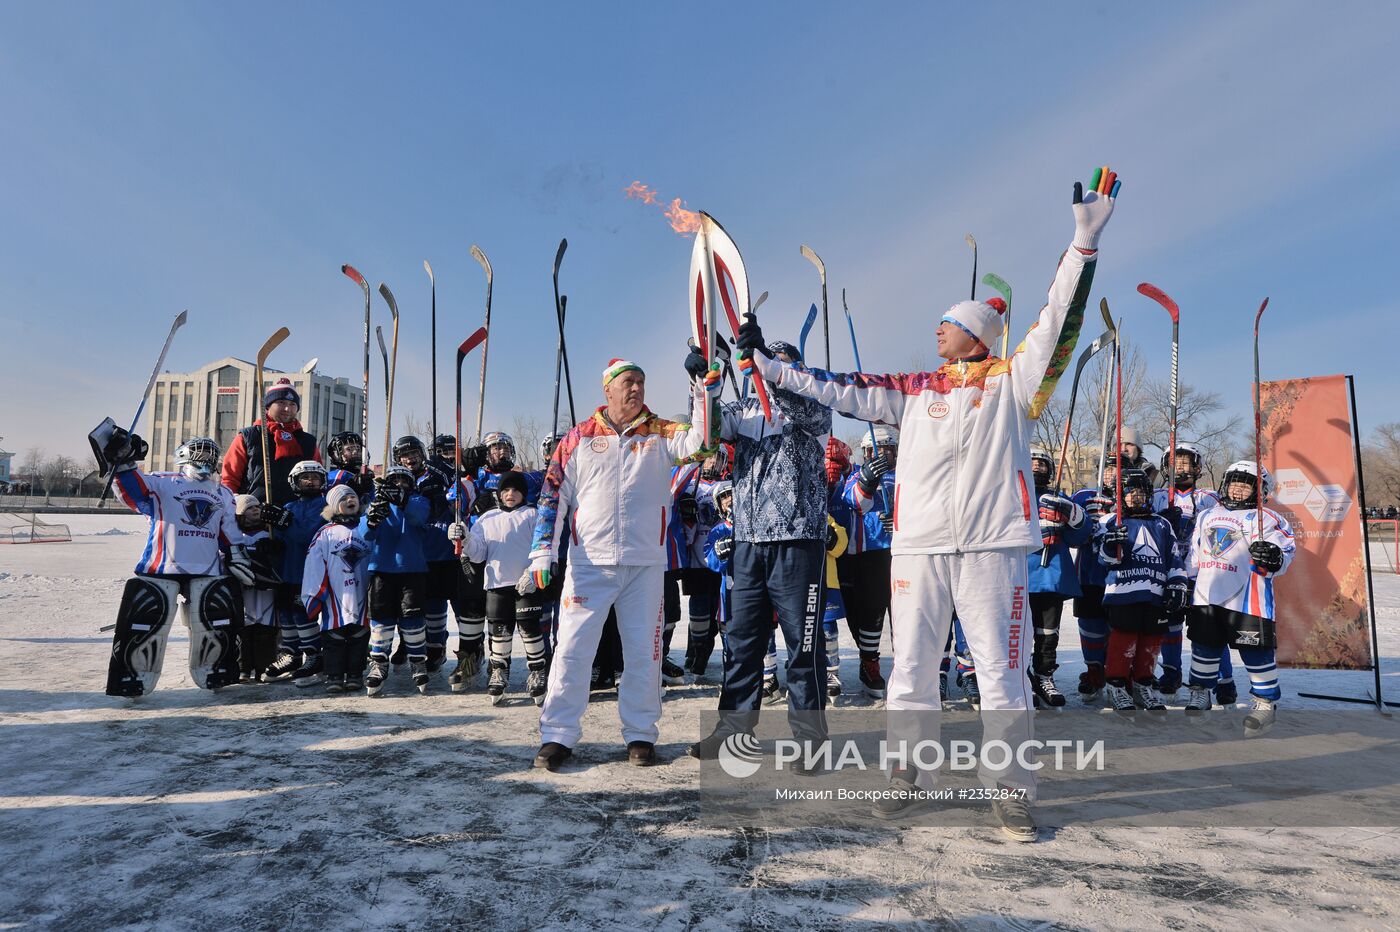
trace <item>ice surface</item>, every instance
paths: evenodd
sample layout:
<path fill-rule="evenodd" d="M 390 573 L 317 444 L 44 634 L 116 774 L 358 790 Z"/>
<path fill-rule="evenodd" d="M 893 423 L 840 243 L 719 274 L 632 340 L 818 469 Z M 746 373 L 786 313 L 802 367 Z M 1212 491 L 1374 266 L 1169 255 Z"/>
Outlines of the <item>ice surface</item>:
<path fill-rule="evenodd" d="M 1395 927 L 1400 921 L 1400 831 L 1365 827 L 1325 830 L 1113 829 L 1045 825 L 1040 844 L 1017 846 L 992 829 L 710 830 L 696 825 L 698 766 L 682 754 L 718 694 L 714 684 L 672 689 L 664 706 L 661 754 L 670 764 L 642 771 L 625 765 L 613 693 L 591 703 L 575 766 L 553 776 L 528 769 L 538 741 L 536 709 L 523 698 L 520 668 L 510 703 L 492 708 L 482 693 L 415 695 L 401 672 L 390 682 L 388 699 L 307 695 L 287 685 L 232 687 L 217 695 L 195 689 L 185 667 L 185 639 L 176 633 L 158 691 L 134 704 L 102 695 L 110 636 L 97 630 L 113 620 L 121 587 L 139 552 L 144 518 L 66 515 L 73 542 L 0 548 L 0 720 L 9 750 L 0 766 L 0 843 L 8 874 L 0 889 L 0 922 L 35 928 L 599 928 L 804 929 L 915 923 L 971 928 Z M 1376 588 L 1389 695 L 1400 700 L 1400 577 L 1377 573 Z M 1296 697 L 1298 691 L 1363 695 L 1370 673 L 1284 670 L 1285 708 L 1335 705 Z M 1066 616 L 1059 680 L 1071 690 L 1081 668 L 1072 621 Z M 854 666 L 847 662 L 845 704 L 859 704 Z"/>

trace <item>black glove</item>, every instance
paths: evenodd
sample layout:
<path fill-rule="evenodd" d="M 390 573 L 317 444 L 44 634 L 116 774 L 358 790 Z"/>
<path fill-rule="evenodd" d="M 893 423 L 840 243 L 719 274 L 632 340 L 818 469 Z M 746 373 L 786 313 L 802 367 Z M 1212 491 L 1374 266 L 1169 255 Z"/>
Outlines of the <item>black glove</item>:
<path fill-rule="evenodd" d="M 839 542 L 837 531 L 834 525 L 828 523 L 825 545 L 825 549 L 829 552 L 835 549 Z"/>
<path fill-rule="evenodd" d="M 251 558 L 244 545 L 234 545 L 231 549 L 227 569 L 228 574 L 243 586 L 252 586 L 256 582 L 257 574 Z"/>
<path fill-rule="evenodd" d="M 684 495 L 677 500 L 677 509 L 682 520 L 691 523 L 695 522 L 697 515 L 697 504 L 694 495 Z"/>
<path fill-rule="evenodd" d="M 470 561 L 465 552 L 459 557 L 462 572 L 467 585 L 474 587 L 479 584 L 479 572 L 478 568 L 480 564 L 476 564 Z"/>
<path fill-rule="evenodd" d="M 113 472 L 119 471 L 145 459 L 149 449 L 147 442 L 137 434 L 128 434 L 123 428 L 116 428 L 103 450 L 103 455 Z"/>
<path fill-rule="evenodd" d="M 888 460 L 882 452 L 866 461 L 860 468 L 857 481 L 863 493 L 872 497 L 881 485 L 880 479 L 891 469 Z"/>
<path fill-rule="evenodd" d="M 376 495 L 366 512 L 366 524 L 372 528 L 377 527 L 390 514 L 390 503 L 386 498 Z"/>
<path fill-rule="evenodd" d="M 445 499 L 447 488 L 447 481 L 433 468 L 429 467 L 418 481 L 417 493 L 433 501 Z"/>
<path fill-rule="evenodd" d="M 1100 552 L 1104 561 L 1115 564 L 1121 561 L 1128 551 L 1128 531 L 1125 526 L 1117 525 L 1105 531 L 1101 538 Z"/>
<path fill-rule="evenodd" d="M 355 473 L 353 478 L 349 484 L 361 499 L 366 497 L 375 489 L 375 478 L 373 474 L 368 472 Z"/>
<path fill-rule="evenodd" d="M 292 525 L 293 515 L 285 508 L 274 503 L 264 503 L 262 507 L 262 517 L 265 524 L 270 528 L 284 530 Z"/>
<path fill-rule="evenodd" d="M 894 517 L 892 513 L 880 512 L 879 519 L 883 530 L 888 534 L 892 534 L 894 530 Z"/>
<path fill-rule="evenodd" d="M 713 550 L 716 557 L 721 560 L 728 560 L 731 556 L 734 549 L 734 543 L 733 538 L 728 536 L 717 539 L 713 546 Z"/>
<path fill-rule="evenodd" d="M 768 350 L 761 329 L 753 313 L 746 313 L 744 319 L 737 333 L 735 344 L 742 354 L 750 357 L 755 350 L 762 353 L 768 358 L 772 359 L 772 353 Z"/>
<path fill-rule="evenodd" d="M 1170 505 L 1161 509 L 1158 514 L 1170 522 L 1174 530 L 1179 530 L 1181 527 L 1182 511 L 1179 507 Z"/>
<path fill-rule="evenodd" d="M 1283 557 L 1281 549 L 1275 543 L 1260 540 L 1251 544 L 1249 550 L 1253 565 L 1267 574 L 1277 573 L 1283 566 Z"/>
<path fill-rule="evenodd" d="M 1167 586 L 1165 596 L 1165 608 L 1168 615 L 1178 614 L 1185 609 L 1189 593 L 1187 581 L 1180 580 L 1171 583 Z"/>
<path fill-rule="evenodd" d="M 496 490 L 488 489 L 482 489 L 478 493 L 471 506 L 470 512 L 472 515 L 479 516 L 497 507 Z"/>
<path fill-rule="evenodd" d="M 704 358 L 692 342 L 690 346 L 690 350 L 684 361 L 685 370 L 693 379 L 702 379 L 707 375 L 709 367 Z"/>
<path fill-rule="evenodd" d="M 461 468 L 464 475 L 474 476 L 480 468 L 486 464 L 487 456 L 487 447 L 483 445 L 463 447 L 461 454 Z"/>

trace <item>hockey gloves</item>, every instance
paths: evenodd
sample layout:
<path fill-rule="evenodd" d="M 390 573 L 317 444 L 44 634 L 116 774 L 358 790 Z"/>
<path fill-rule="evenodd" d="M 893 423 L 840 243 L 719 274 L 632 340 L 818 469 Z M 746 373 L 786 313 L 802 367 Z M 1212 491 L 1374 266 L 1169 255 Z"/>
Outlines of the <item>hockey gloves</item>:
<path fill-rule="evenodd" d="M 519 579 L 515 587 L 518 594 L 522 596 L 528 595 L 537 591 L 539 587 L 534 575 L 530 570 L 525 570 Z"/>
<path fill-rule="evenodd" d="M 880 512 L 879 518 L 882 528 L 886 534 L 892 534 L 894 530 L 894 517 L 892 513 L 884 512 Z"/>
<path fill-rule="evenodd" d="M 449 541 L 456 542 L 465 540 L 467 535 L 467 528 L 465 524 L 461 522 L 455 522 L 449 526 L 447 533 Z"/>
<path fill-rule="evenodd" d="M 1189 594 L 1188 585 L 1185 580 L 1177 580 L 1167 584 L 1165 596 L 1165 609 L 1168 615 L 1178 614 L 1185 610 Z"/>
<path fill-rule="evenodd" d="M 1282 568 L 1283 562 L 1282 550 L 1275 543 L 1260 540 L 1251 544 L 1249 550 L 1253 564 L 1257 572 L 1267 575 L 1276 573 Z"/>
<path fill-rule="evenodd" d="M 1113 510 L 1114 502 L 1112 498 L 1102 494 L 1095 494 L 1086 501 L 1084 509 L 1089 518 L 1097 520 Z"/>
<path fill-rule="evenodd" d="M 751 357 L 755 350 L 759 352 L 772 359 L 772 354 L 767 347 L 760 327 L 753 313 L 746 313 L 736 336 L 736 345 L 741 353 L 741 357 Z"/>
<path fill-rule="evenodd" d="M 1091 190 L 1085 192 L 1081 183 L 1075 182 L 1072 208 L 1075 220 L 1075 234 L 1071 245 L 1082 253 L 1091 254 L 1097 251 L 1100 236 L 1113 211 L 1116 196 L 1121 186 L 1116 174 L 1106 166 L 1095 170 L 1090 183 Z"/>
<path fill-rule="evenodd" d="M 713 551 L 716 557 L 722 561 L 728 560 L 732 556 L 734 548 L 734 541 L 732 536 L 726 536 L 716 540 L 713 546 Z"/>
<path fill-rule="evenodd" d="M 492 489 L 481 489 L 471 504 L 470 513 L 475 516 L 479 516 L 497 507 L 496 491 Z"/>
<path fill-rule="evenodd" d="M 284 530 L 292 525 L 293 515 L 285 508 L 274 503 L 267 503 L 262 505 L 262 515 L 265 525 L 273 529 Z"/>
<path fill-rule="evenodd" d="M 677 501 L 677 511 L 682 520 L 692 525 L 697 520 L 697 503 L 694 495 L 683 495 Z"/>
<path fill-rule="evenodd" d="M 227 574 L 231 576 L 241 585 L 251 587 L 257 582 L 257 573 L 252 560 L 244 545 L 235 545 L 231 547 L 229 558 L 227 562 Z"/>
<path fill-rule="evenodd" d="M 461 469 L 464 476 L 475 475 L 481 467 L 485 466 L 487 459 L 487 447 L 482 445 L 464 447 L 461 452 Z"/>
<path fill-rule="evenodd" d="M 1057 494 L 1047 493 L 1038 497 L 1039 517 L 1042 527 L 1049 526 L 1056 529 L 1066 527 L 1077 528 L 1083 525 L 1085 510 L 1068 498 Z"/>
<path fill-rule="evenodd" d="M 704 357 L 698 350 L 692 341 L 689 345 L 690 350 L 684 361 L 684 368 L 692 379 L 704 379 L 708 371 L 709 366 Z"/>
<path fill-rule="evenodd" d="M 1180 535 L 1181 528 L 1182 512 L 1180 508 L 1175 506 L 1167 506 L 1156 512 L 1162 517 L 1166 519 L 1172 526 L 1175 531 Z"/>
<path fill-rule="evenodd" d="M 873 497 L 881 484 L 881 478 L 890 471 L 890 464 L 884 454 L 880 453 L 867 460 L 860 468 L 857 482 L 861 491 L 868 497 Z"/>
<path fill-rule="evenodd" d="M 1116 565 L 1121 562 L 1128 549 L 1128 529 L 1124 526 L 1118 525 L 1106 530 L 1100 539 L 1100 549 L 1101 561 L 1107 565 Z"/>
<path fill-rule="evenodd" d="M 103 475 L 133 469 L 136 463 L 144 459 L 148 451 L 148 445 L 144 439 L 117 426 L 110 418 L 106 419 L 89 434 L 89 439 L 98 467 L 99 473 Z"/>
<path fill-rule="evenodd" d="M 437 501 L 445 498 L 449 480 L 445 478 L 431 466 L 425 468 L 424 475 L 418 480 L 417 492 L 431 501 Z"/>
<path fill-rule="evenodd" d="M 390 502 L 384 497 L 377 495 L 372 501 L 366 512 L 366 522 L 369 528 L 376 528 L 390 513 Z"/>

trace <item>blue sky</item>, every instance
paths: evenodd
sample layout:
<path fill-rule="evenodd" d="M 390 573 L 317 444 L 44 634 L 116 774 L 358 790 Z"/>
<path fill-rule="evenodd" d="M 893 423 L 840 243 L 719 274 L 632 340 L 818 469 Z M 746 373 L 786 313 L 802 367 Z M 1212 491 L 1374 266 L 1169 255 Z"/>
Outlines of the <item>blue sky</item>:
<path fill-rule="evenodd" d="M 1166 372 L 1167 316 L 1132 290 L 1142 279 L 1160 284 L 1182 304 L 1182 376 L 1248 410 L 1252 313 L 1270 295 L 1263 345 L 1265 379 L 1350 371 L 1357 376 L 1363 429 L 1396 419 L 1398 303 L 1392 284 L 1400 200 L 1400 62 L 1394 54 L 1400 7 L 1384 4 L 1235 3 L 1067 8 L 1025 4 L 722 4 L 705 9 L 666 4 L 170 4 L 9 3 L 0 8 L 0 178 L 4 178 L 0 252 L 0 445 L 83 454 L 85 432 L 105 415 L 127 420 L 173 314 L 191 310 L 167 364 L 180 371 L 228 354 L 248 358 L 280 324 L 293 334 L 270 362 L 288 370 L 317 355 L 323 372 L 359 378 L 361 296 L 338 269 L 346 261 L 395 290 L 403 317 L 398 412 L 428 413 L 428 283 L 421 261 L 431 260 L 438 279 L 440 422 L 450 421 L 452 348 L 480 323 L 485 281 L 468 248 L 480 243 L 496 269 L 487 426 L 508 427 L 516 412 L 549 418 L 555 328 L 549 270 L 560 236 L 571 241 L 560 282 L 570 299 L 570 353 L 579 408 L 599 403 L 598 374 L 609 356 L 631 356 L 649 369 L 651 407 L 666 415 L 681 406 L 688 240 L 621 189 L 636 179 L 719 217 L 744 251 L 753 293 L 772 292 L 761 316 L 770 335 L 793 337 L 819 283 L 797 248 L 807 242 L 826 259 L 837 320 L 840 288 L 848 287 L 867 370 L 900 370 L 931 361 L 933 321 L 967 290 L 970 230 L 981 244 L 983 266 L 1013 283 L 1021 329 L 1072 233 L 1068 191 L 1094 164 L 1111 163 L 1125 181 L 1095 284 Z M 834 366 L 850 366 L 848 342 L 833 328 Z"/>

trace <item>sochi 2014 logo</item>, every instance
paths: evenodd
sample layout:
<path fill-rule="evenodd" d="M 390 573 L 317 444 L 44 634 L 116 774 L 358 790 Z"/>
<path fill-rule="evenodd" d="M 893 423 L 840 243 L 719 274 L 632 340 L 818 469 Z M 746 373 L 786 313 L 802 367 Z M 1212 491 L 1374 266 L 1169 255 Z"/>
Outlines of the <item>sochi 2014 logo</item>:
<path fill-rule="evenodd" d="M 754 735 L 746 733 L 734 733 L 725 738 L 718 752 L 718 761 L 722 769 L 728 776 L 738 779 L 750 778 L 761 769 L 761 746 Z"/>
<path fill-rule="evenodd" d="M 941 419 L 949 413 L 950 409 L 949 404 L 943 401 L 934 401 L 929 406 L 927 410 L 930 417 L 936 419 Z"/>

